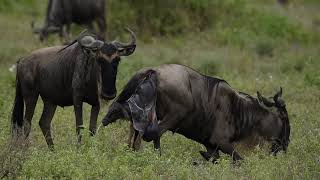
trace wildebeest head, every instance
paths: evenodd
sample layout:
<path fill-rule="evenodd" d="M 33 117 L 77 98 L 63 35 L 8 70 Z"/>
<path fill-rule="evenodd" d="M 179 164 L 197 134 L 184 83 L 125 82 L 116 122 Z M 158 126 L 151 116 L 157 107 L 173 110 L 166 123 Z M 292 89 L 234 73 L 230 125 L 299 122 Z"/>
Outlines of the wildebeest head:
<path fill-rule="evenodd" d="M 272 115 L 273 116 L 267 116 L 269 117 L 263 120 L 266 121 L 262 123 L 266 127 L 261 127 L 266 129 L 265 130 L 266 132 L 269 129 L 277 134 L 272 139 L 273 143 L 272 146 L 271 151 L 275 154 L 281 150 L 283 150 L 286 152 L 290 139 L 289 140 L 290 132 L 290 127 L 288 115 L 285 102 L 282 97 L 282 88 L 280 88 L 280 91 L 276 93 L 273 97 L 268 99 L 269 98 L 263 97 L 258 91 L 257 94 L 258 100 L 260 105 L 265 107 Z"/>
<path fill-rule="evenodd" d="M 156 115 L 156 111 L 155 107 L 156 103 L 156 87 L 154 79 L 152 77 L 145 80 L 136 88 L 135 93 L 131 95 L 131 97 L 124 102 L 119 102 L 115 101 L 109 108 L 108 112 L 102 122 L 105 127 L 110 123 L 114 122 L 118 119 L 124 118 L 132 121 L 134 129 L 142 133 L 143 133 L 143 138 L 145 141 L 149 141 L 153 140 L 158 137 L 159 129 Z"/>
<path fill-rule="evenodd" d="M 42 27 L 35 28 L 34 26 L 34 22 L 32 22 L 31 25 L 32 29 L 34 34 L 39 34 L 39 38 L 41 42 L 46 41 L 48 39 L 49 35 L 50 34 L 55 33 L 59 33 L 61 30 L 61 28 L 51 25 L 49 26 L 50 25 L 45 25 Z"/>
<path fill-rule="evenodd" d="M 116 78 L 119 62 L 120 64 L 120 57 L 123 56 L 128 56 L 132 54 L 135 50 L 136 46 L 136 39 L 135 35 L 131 30 L 127 28 L 127 31 L 129 31 L 132 39 L 131 42 L 126 44 L 115 41 L 114 41 L 110 43 L 105 42 L 100 51 L 100 55 L 99 62 L 101 66 L 102 78 L 102 95 L 101 93 L 102 98 L 109 100 L 115 98 L 117 93 L 116 86 Z"/>
<path fill-rule="evenodd" d="M 130 114 L 129 116 L 130 110 L 128 104 L 124 103 L 120 103 L 116 101 L 115 101 L 109 106 L 107 114 L 105 116 L 102 121 L 102 124 L 105 126 L 109 125 L 109 124 L 114 122 L 118 120 L 119 119 L 130 119 Z"/>
<path fill-rule="evenodd" d="M 110 100 L 116 97 L 117 92 L 116 87 L 116 79 L 117 71 L 121 56 L 128 56 L 132 54 L 135 50 L 136 46 L 136 38 L 134 33 L 130 29 L 126 29 L 130 32 L 132 39 L 130 43 L 126 44 L 114 41 L 110 43 L 101 41 L 94 38 L 94 35 L 88 35 L 86 31 L 82 32 L 79 37 L 67 46 L 60 50 L 61 51 L 69 47 L 77 42 L 79 43 L 83 51 L 87 57 L 94 57 L 100 65 L 101 69 L 102 84 L 101 93 L 101 97 L 106 100 Z"/>

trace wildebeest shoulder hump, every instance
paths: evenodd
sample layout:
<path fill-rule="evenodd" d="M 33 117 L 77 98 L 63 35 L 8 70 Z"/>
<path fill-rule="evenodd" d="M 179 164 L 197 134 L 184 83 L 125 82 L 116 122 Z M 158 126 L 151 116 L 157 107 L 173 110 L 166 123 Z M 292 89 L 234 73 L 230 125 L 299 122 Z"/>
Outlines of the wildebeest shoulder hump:
<path fill-rule="evenodd" d="M 129 81 L 123 89 L 116 100 L 117 102 L 122 103 L 129 99 L 134 92 L 135 94 L 136 89 L 142 81 L 153 73 L 155 73 L 157 72 L 151 69 L 147 69 L 143 71 L 135 74 Z"/>

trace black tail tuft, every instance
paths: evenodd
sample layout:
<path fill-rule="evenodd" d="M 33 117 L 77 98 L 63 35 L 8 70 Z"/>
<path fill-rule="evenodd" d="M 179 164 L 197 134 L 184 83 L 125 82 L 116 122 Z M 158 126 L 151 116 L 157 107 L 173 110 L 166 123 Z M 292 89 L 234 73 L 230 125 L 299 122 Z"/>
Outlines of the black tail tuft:
<path fill-rule="evenodd" d="M 24 106 L 23 97 L 22 93 L 21 84 L 19 80 L 18 75 L 16 75 L 16 92 L 13 109 L 11 121 L 12 121 L 12 132 L 14 132 L 18 129 L 16 128 L 21 128 L 23 125 L 23 118 Z"/>

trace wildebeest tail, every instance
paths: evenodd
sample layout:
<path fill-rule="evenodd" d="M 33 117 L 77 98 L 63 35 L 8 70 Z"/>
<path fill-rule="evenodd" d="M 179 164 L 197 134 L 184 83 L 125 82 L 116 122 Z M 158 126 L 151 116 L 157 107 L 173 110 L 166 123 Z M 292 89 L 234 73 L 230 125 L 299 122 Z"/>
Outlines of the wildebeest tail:
<path fill-rule="evenodd" d="M 122 103 L 124 102 L 131 97 L 132 94 L 134 94 L 137 88 L 142 82 L 148 78 L 156 78 L 156 71 L 152 70 L 153 69 L 149 69 L 142 72 L 136 73 L 129 81 L 125 86 L 122 91 L 119 95 L 116 101 L 120 103 Z"/>
<path fill-rule="evenodd" d="M 22 92 L 21 85 L 20 81 L 18 77 L 18 74 L 16 74 L 16 92 L 15 97 L 12 114 L 11 120 L 12 122 L 12 132 L 14 132 L 17 128 L 21 128 L 23 125 L 23 119 L 24 105 Z"/>

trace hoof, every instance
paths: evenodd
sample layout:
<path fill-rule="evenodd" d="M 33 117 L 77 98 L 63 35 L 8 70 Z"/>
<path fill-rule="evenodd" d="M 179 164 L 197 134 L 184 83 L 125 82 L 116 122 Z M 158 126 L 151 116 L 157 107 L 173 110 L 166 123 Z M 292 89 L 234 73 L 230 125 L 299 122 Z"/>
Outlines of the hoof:
<path fill-rule="evenodd" d="M 212 156 L 210 153 L 203 151 L 199 151 L 199 153 L 203 156 L 201 157 L 205 158 L 208 162 Z"/>

